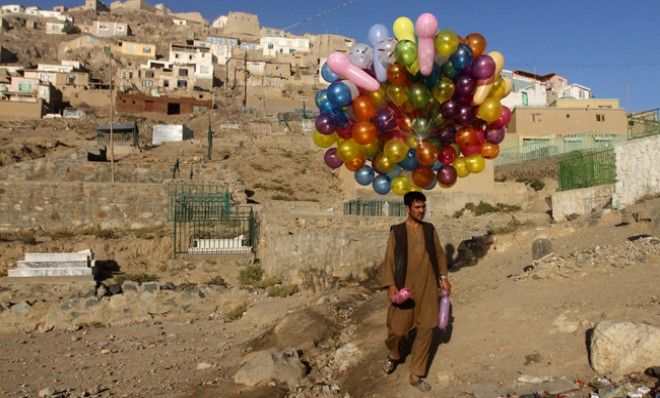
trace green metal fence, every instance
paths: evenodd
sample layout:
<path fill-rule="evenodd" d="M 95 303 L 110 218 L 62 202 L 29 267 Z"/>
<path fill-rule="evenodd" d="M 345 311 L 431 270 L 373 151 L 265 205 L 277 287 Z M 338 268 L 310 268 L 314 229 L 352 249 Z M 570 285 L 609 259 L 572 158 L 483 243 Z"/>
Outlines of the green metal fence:
<path fill-rule="evenodd" d="M 259 217 L 251 206 L 232 206 L 229 192 L 223 185 L 215 183 L 199 183 L 187 182 L 175 184 L 170 191 L 171 208 L 169 212 L 173 226 L 173 254 L 200 254 L 223 253 L 254 252 L 257 246 L 259 230 Z"/>
<path fill-rule="evenodd" d="M 402 200 L 363 200 L 359 199 L 346 202 L 344 204 L 344 215 L 351 215 L 382 216 L 392 216 L 399 217 L 407 215 L 406 210 Z"/>
<path fill-rule="evenodd" d="M 562 191 L 616 183 L 616 171 L 615 154 L 613 149 L 609 149 L 604 151 L 588 153 L 584 153 L 578 152 L 571 154 L 569 158 L 559 162 L 559 190 Z"/>

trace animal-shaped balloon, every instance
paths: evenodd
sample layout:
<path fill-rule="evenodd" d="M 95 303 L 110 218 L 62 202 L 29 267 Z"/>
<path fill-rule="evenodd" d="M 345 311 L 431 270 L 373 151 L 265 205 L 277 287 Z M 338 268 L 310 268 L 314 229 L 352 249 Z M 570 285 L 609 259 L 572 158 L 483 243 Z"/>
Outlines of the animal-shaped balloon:
<path fill-rule="evenodd" d="M 352 64 L 346 54 L 338 52 L 333 52 L 328 58 L 327 63 L 330 69 L 334 72 L 344 77 L 354 83 L 359 87 L 369 91 L 377 91 L 380 87 L 380 83 L 360 68 Z"/>
<path fill-rule="evenodd" d="M 348 52 L 348 56 L 352 64 L 362 69 L 367 69 L 371 66 L 373 61 L 374 53 L 373 49 L 367 45 L 363 43 L 356 43 L 350 48 Z"/>

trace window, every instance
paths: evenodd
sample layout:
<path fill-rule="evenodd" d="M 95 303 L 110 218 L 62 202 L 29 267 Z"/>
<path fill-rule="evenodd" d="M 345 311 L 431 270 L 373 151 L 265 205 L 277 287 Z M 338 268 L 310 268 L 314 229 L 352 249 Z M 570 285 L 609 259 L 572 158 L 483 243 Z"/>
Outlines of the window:
<path fill-rule="evenodd" d="M 193 59 L 193 55 L 189 55 L 188 57 L 190 61 L 191 60 Z"/>
<path fill-rule="evenodd" d="M 148 71 L 144 71 L 144 77 L 149 78 L 153 78 L 154 76 L 154 71 L 150 70 L 146 70 Z"/>
<path fill-rule="evenodd" d="M 143 53 L 146 54 L 150 54 L 151 52 L 151 47 L 147 46 L 144 46 L 143 49 Z"/>
<path fill-rule="evenodd" d="M 163 86 L 164 88 L 168 88 L 169 86 L 169 80 L 163 80 Z"/>
<path fill-rule="evenodd" d="M 531 116 L 531 121 L 534 122 L 541 122 L 542 120 L 542 114 L 540 113 L 532 113 Z"/>
<path fill-rule="evenodd" d="M 130 53 L 134 52 L 134 45 L 132 43 L 128 43 L 127 47 L 127 51 Z"/>
<path fill-rule="evenodd" d="M 48 74 L 41 74 L 40 76 L 40 80 L 44 82 L 49 82 L 50 80 L 50 75 Z"/>
<path fill-rule="evenodd" d="M 100 30 L 109 30 L 110 28 L 108 24 L 103 23 L 99 23 L 98 28 Z"/>
<path fill-rule="evenodd" d="M 66 85 L 74 85 L 76 83 L 76 79 L 75 75 L 69 75 L 67 76 L 66 77 Z"/>
<path fill-rule="evenodd" d="M 187 77 L 188 75 L 188 69 L 179 69 L 179 76 L 182 77 Z"/>
<path fill-rule="evenodd" d="M 152 87 L 153 83 L 153 81 L 151 80 L 143 80 L 142 83 L 142 87 Z"/>
<path fill-rule="evenodd" d="M 273 49 L 274 48 L 274 44 L 270 43 L 268 45 L 268 49 Z"/>
<path fill-rule="evenodd" d="M 18 86 L 18 90 L 21 92 L 30 92 L 32 91 L 32 87 L 31 83 L 27 82 L 19 82 Z"/>
<path fill-rule="evenodd" d="M 596 121 L 599 122 L 604 122 L 605 120 L 605 115 L 603 114 L 596 114 Z"/>
<path fill-rule="evenodd" d="M 177 53 L 176 52 L 174 56 L 176 60 L 177 59 L 179 58 L 179 54 Z"/>
<path fill-rule="evenodd" d="M 133 75 L 133 73 L 129 71 L 124 71 L 122 74 L 122 76 L 124 80 L 128 80 L 132 79 Z"/>
<path fill-rule="evenodd" d="M 187 81 L 185 80 L 178 80 L 177 83 L 177 87 L 180 88 L 187 88 Z"/>
<path fill-rule="evenodd" d="M 289 53 L 292 54 L 296 52 L 296 50 L 294 49 L 289 49 Z"/>
<path fill-rule="evenodd" d="M 528 104 L 528 94 L 526 92 L 522 92 L 521 94 L 522 98 L 522 104 L 523 106 L 527 106 Z"/>
<path fill-rule="evenodd" d="M 566 114 L 566 118 L 569 119 L 570 118 L 570 114 Z"/>

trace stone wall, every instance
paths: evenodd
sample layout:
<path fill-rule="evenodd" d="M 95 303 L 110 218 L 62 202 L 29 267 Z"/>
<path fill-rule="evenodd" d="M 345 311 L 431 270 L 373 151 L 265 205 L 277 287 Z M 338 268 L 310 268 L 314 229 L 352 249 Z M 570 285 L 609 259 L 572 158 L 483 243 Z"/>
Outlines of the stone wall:
<path fill-rule="evenodd" d="M 658 165 L 660 157 L 660 134 L 645 138 L 626 142 L 615 147 L 616 165 L 616 181 L 613 198 L 613 206 L 619 208 L 633 204 L 639 199 L 647 195 L 654 195 L 660 193 L 660 169 Z"/>
<path fill-rule="evenodd" d="M 14 231 L 26 229 L 42 229 L 46 231 L 54 231 L 64 229 L 85 229 L 89 228 L 114 229 L 137 229 L 158 226 L 166 224 L 168 203 L 167 193 L 164 184 L 128 184 L 43 182 L 19 181 L 0 181 L 0 231 Z"/>
<path fill-rule="evenodd" d="M 575 214 L 580 215 L 589 213 L 594 210 L 601 209 L 607 205 L 611 201 L 614 188 L 611 184 L 599 186 L 558 192 L 552 195 L 552 216 L 555 222 L 560 222 L 566 219 L 566 217 Z"/>

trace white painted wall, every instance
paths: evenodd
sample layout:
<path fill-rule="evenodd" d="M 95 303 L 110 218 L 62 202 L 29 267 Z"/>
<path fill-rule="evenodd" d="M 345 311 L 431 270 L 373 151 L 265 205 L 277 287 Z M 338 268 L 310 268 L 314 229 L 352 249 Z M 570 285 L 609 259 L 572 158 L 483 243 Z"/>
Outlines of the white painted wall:
<path fill-rule="evenodd" d="M 612 198 L 614 207 L 621 208 L 633 204 L 643 196 L 660 193 L 660 153 L 660 134 L 645 138 L 629 141 L 615 147 L 616 165 L 616 179 L 615 190 Z"/>
<path fill-rule="evenodd" d="M 501 100 L 501 104 L 513 109 L 517 106 L 534 106 L 543 107 L 547 106 L 547 91 L 544 85 L 537 83 L 534 85 L 516 92 L 512 92 L 507 96 Z M 525 105 L 523 98 L 526 94 L 527 98 L 527 104 Z"/>

